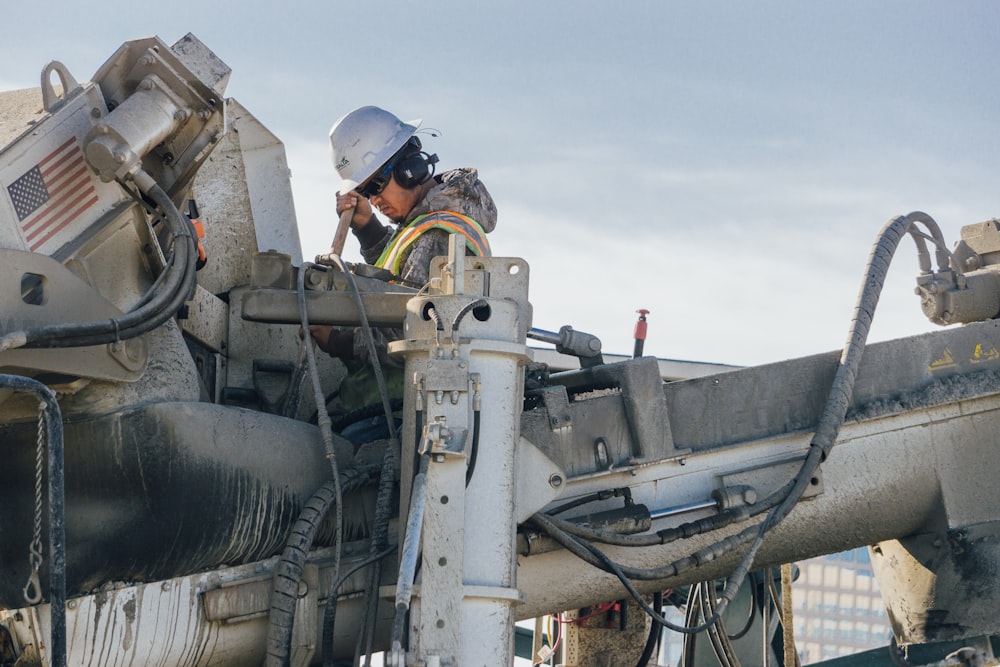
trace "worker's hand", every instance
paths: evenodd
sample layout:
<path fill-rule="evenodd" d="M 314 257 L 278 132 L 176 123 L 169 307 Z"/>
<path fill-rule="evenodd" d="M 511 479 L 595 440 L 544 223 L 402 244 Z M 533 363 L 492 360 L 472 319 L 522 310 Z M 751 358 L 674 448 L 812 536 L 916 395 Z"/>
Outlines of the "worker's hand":
<path fill-rule="evenodd" d="M 372 207 L 369 201 L 356 192 L 352 191 L 345 194 L 337 193 L 336 209 L 338 217 L 345 211 L 352 208 L 354 209 L 354 214 L 351 220 L 351 227 L 354 229 L 360 229 L 368 224 L 373 215 Z"/>
<path fill-rule="evenodd" d="M 312 337 L 320 349 L 325 352 L 328 352 L 330 335 L 333 330 L 333 326 L 323 325 L 310 325 L 309 330 Z"/>
<path fill-rule="evenodd" d="M 309 325 L 310 334 L 319 348 L 333 357 L 338 357 L 345 361 L 353 357 L 353 344 L 354 338 L 353 329 L 334 327 L 326 325 Z"/>

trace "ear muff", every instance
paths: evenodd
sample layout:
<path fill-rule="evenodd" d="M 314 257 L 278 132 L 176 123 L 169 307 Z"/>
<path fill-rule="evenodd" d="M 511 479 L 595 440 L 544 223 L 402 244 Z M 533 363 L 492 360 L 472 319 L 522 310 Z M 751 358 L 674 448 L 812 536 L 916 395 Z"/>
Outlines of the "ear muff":
<path fill-rule="evenodd" d="M 402 156 L 393 167 L 393 177 L 400 186 L 405 189 L 411 189 L 416 187 L 426 180 L 429 175 L 430 171 L 428 163 L 425 159 L 423 153 L 418 152 Z"/>
<path fill-rule="evenodd" d="M 412 137 L 405 148 L 406 150 L 394 163 L 392 173 L 395 180 L 403 189 L 411 189 L 417 187 L 433 174 L 434 170 L 433 165 L 439 161 L 436 154 L 431 155 L 420 150 L 421 146 L 419 139 Z"/>

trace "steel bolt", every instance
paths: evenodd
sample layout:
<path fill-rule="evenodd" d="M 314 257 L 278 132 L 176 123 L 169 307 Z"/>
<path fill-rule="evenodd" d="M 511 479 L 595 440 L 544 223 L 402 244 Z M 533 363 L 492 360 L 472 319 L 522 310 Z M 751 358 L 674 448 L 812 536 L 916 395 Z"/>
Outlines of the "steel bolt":
<path fill-rule="evenodd" d="M 557 488 L 561 487 L 564 481 L 562 476 L 557 473 L 553 473 L 549 478 L 549 483 L 553 488 Z"/>

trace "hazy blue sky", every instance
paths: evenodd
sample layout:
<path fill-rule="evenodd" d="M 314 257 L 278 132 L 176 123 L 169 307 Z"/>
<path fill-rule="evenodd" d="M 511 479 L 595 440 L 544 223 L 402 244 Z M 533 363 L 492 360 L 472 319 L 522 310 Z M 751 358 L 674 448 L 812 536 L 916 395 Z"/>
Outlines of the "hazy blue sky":
<path fill-rule="evenodd" d="M 50 59 L 62 60 L 80 81 L 87 80 L 123 41 L 155 34 L 171 44 L 190 30 L 234 69 L 227 95 L 237 98 L 287 145 L 305 257 L 326 250 L 332 238 L 334 177 L 325 142 L 332 120 L 362 104 L 377 104 L 442 133 L 424 144 L 441 156 L 441 167 L 476 166 L 497 201 L 501 219 L 492 237 L 495 254 L 523 256 L 530 262 L 535 326 L 554 330 L 565 324 L 600 335 L 608 351 L 629 353 L 636 308 L 650 309 L 647 353 L 669 358 L 752 365 L 841 347 L 869 249 L 883 222 L 898 214 L 921 209 L 936 218 L 952 242 L 963 225 L 1000 216 L 997 159 L 1000 154 L 1000 4 L 991 2 L 583 2 L 247 2 L 147 4 L 50 2 L 17 20 L 7 16 L 0 79 L 2 89 L 35 86 L 42 66 Z M 912 293 L 916 257 L 907 241 L 897 255 L 873 328 L 873 340 L 930 330 Z M 349 241 L 347 259 L 358 259 L 356 245 Z"/>

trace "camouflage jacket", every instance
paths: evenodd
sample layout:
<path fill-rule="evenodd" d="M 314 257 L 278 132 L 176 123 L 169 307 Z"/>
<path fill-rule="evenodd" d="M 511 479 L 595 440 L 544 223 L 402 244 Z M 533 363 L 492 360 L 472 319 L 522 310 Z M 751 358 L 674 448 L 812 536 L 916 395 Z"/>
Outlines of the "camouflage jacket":
<path fill-rule="evenodd" d="M 362 245 L 362 256 L 368 263 L 375 263 L 392 239 L 417 218 L 433 211 L 445 210 L 463 214 L 474 219 L 487 234 L 496 227 L 497 211 L 494 201 L 479 178 L 476 168 L 462 168 L 444 172 L 434 177 L 437 183 L 410 212 L 404 222 L 395 227 L 375 222 L 370 223 L 359 237 Z M 400 276 L 408 285 L 423 286 L 429 279 L 430 262 L 434 257 L 447 255 L 450 233 L 440 229 L 431 229 L 419 236 L 403 260 Z M 401 362 L 387 355 L 387 342 L 402 338 L 402 331 L 394 329 L 373 329 L 376 349 L 381 363 L 386 368 L 401 367 Z M 367 343 L 360 329 L 354 331 L 353 353 L 356 360 L 367 362 L 369 357 Z"/>
<path fill-rule="evenodd" d="M 479 178 L 475 168 L 464 168 L 445 172 L 435 177 L 438 183 L 410 212 L 404 222 L 396 227 L 381 224 L 382 234 L 372 243 L 365 245 L 366 240 L 373 239 L 374 235 L 369 231 L 362 240 L 362 255 L 368 263 L 375 263 L 383 251 L 397 235 L 417 218 L 430 212 L 444 210 L 459 213 L 472 218 L 488 233 L 494 229 L 497 221 L 497 211 L 492 198 Z M 430 262 L 433 257 L 447 255 L 449 233 L 443 230 L 435 229 L 423 233 L 416 241 L 403 261 L 400 276 L 409 285 L 420 287 L 428 281 Z"/>

